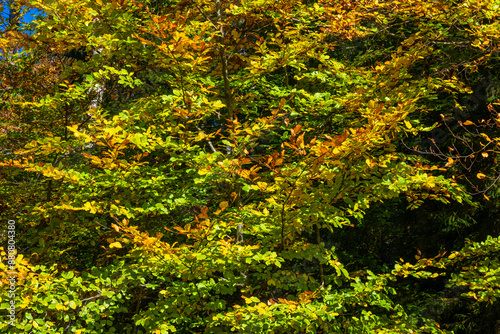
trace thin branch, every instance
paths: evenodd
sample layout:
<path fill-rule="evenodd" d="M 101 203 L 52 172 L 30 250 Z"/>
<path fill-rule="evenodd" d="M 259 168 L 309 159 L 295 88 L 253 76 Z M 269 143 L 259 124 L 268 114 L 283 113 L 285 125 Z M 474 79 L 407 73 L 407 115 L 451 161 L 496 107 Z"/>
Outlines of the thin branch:
<path fill-rule="evenodd" d="M 87 298 L 81 300 L 79 300 L 83 303 L 91 301 L 102 298 L 101 292 L 100 294 L 99 292 L 97 295 Z"/>
<path fill-rule="evenodd" d="M 218 152 L 216 148 L 214 146 L 211 140 L 207 137 L 205 139 L 209 145 L 213 153 L 214 153 Z M 196 124 L 196 128 L 200 131 L 205 135 L 205 132 L 197 125 Z"/>

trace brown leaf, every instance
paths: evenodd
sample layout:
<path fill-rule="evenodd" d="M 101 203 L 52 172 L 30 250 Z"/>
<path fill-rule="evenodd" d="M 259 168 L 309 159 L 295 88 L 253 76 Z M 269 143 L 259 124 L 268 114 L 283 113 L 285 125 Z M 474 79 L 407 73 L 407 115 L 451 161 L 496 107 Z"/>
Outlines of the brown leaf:
<path fill-rule="evenodd" d="M 208 218 L 208 208 L 206 207 L 202 207 L 201 210 L 201 214 L 198 215 L 199 218 L 203 219 Z"/>

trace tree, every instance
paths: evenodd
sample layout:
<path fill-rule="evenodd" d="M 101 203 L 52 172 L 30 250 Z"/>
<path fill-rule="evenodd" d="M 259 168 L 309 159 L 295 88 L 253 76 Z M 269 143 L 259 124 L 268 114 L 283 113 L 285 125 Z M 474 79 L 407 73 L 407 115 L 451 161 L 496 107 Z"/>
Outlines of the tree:
<path fill-rule="evenodd" d="M 418 309 L 426 293 L 408 284 L 408 276 L 423 282 L 453 273 L 449 287 L 468 286 L 467 295 L 481 302 L 496 302 L 496 263 L 487 257 L 496 252 L 494 237 L 481 244 L 473 243 L 445 258 L 443 253 L 417 256 L 417 263 L 400 262 L 392 269 L 389 262 L 366 267 L 363 262 L 348 263 L 359 254 L 348 248 L 352 241 L 339 239 L 348 228 L 354 238 L 367 231 L 380 230 L 390 218 L 372 218 L 399 205 L 413 210 L 434 201 L 469 209 L 474 206 L 464 186 L 446 174 L 447 169 L 406 148 L 401 141 L 431 130 L 427 118 L 470 90 L 451 70 L 458 66 L 487 66 L 496 58 L 498 29 L 492 22 L 497 16 L 494 5 L 476 2 L 467 6 L 446 1 L 401 3 L 397 2 L 263 1 L 206 2 L 78 1 L 32 1 L 27 3 L 46 14 L 34 23 L 34 35 L 14 34 L 0 41 L 4 47 L 14 45 L 23 51 L 9 57 L 18 74 L 6 86 L 37 76 L 39 84 L 5 91 L 3 108 L 25 120 L 16 139 L 10 137 L 2 163 L 2 194 L 9 194 L 11 203 L 1 217 L 16 220 L 20 231 L 18 266 L 18 332 L 121 332 L 125 333 L 210 332 L 442 332 L 455 326 Z M 453 267 L 459 261 L 481 261 L 459 272 Z M 467 45 L 463 53 L 449 51 L 449 45 Z M 12 127 L 16 119 L 6 116 L 5 123 Z M 472 285 L 471 274 L 484 282 Z M 394 223 L 385 226 L 388 231 L 397 229 Z M 3 74 L 13 69 L 3 65 Z M 482 273 L 492 268 L 491 277 Z"/>

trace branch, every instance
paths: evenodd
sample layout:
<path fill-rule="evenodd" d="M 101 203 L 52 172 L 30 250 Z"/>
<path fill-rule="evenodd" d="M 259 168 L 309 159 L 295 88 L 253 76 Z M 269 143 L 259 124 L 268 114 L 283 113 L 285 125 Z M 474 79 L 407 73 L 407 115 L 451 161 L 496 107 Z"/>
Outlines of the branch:
<path fill-rule="evenodd" d="M 84 299 L 81 300 L 82 303 L 95 300 L 95 299 L 99 299 L 103 297 L 102 296 L 101 293 L 98 293 L 97 295 Z"/>
<path fill-rule="evenodd" d="M 216 153 L 217 151 L 213 144 L 209 138 L 206 138 L 206 140 L 210 147 L 213 153 Z M 196 128 L 204 134 L 206 133 L 197 125 L 196 124 Z"/>

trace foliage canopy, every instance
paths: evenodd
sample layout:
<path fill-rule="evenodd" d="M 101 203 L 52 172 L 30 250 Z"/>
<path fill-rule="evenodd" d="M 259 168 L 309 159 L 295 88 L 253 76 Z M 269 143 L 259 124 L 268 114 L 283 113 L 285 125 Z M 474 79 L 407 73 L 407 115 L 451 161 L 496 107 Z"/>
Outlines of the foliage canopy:
<path fill-rule="evenodd" d="M 1 134 L 0 191 L 2 221 L 17 221 L 17 315 L 15 327 L 3 322 L 0 330 L 21 333 L 300 333 L 442 333 L 480 330 L 485 334 L 499 317 L 498 222 L 483 214 L 498 212 L 499 92 L 494 73 L 499 70 L 499 1 L 447 1 L 288 1 L 252 0 L 238 1 L 26 0 L 21 5 L 45 13 L 26 27 L 7 27 L 0 37 Z M 1 293 L 1 308 L 8 308 L 7 291 Z M 3 263 L 2 284 L 7 284 L 7 266 Z"/>

